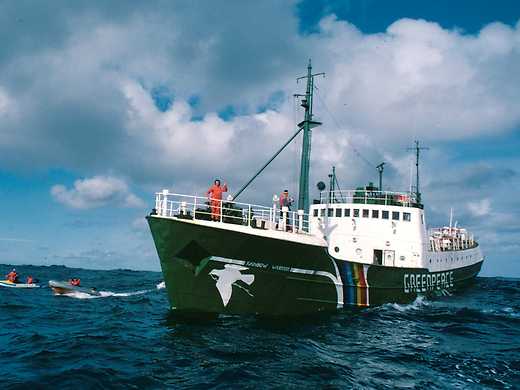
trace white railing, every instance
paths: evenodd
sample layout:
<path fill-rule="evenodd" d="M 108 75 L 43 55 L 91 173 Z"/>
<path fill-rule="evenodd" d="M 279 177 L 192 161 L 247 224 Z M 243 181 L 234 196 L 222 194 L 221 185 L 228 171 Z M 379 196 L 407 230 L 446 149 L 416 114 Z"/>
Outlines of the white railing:
<path fill-rule="evenodd" d="M 444 227 L 442 228 L 431 228 L 429 231 L 429 240 L 430 250 L 435 252 L 444 251 L 452 251 L 469 249 L 478 246 L 473 235 L 468 233 L 466 229 L 450 227 Z"/>
<path fill-rule="evenodd" d="M 372 190 L 360 189 L 358 190 L 339 191 L 325 192 L 320 198 L 320 204 L 343 203 L 375 204 L 388 205 L 393 205 L 409 207 L 421 207 L 415 192 L 399 192 Z"/>
<path fill-rule="evenodd" d="M 155 207 L 152 214 L 168 217 L 174 217 L 182 219 L 192 219 L 213 221 L 217 223 L 223 223 L 243 225 L 253 228 L 285 231 L 293 233 L 309 233 L 309 216 L 301 210 L 291 211 L 286 207 L 281 208 L 274 202 L 272 207 L 236 202 L 229 200 L 222 200 L 189 195 L 170 193 L 167 189 L 155 194 Z M 215 208 L 212 213 L 212 204 Z"/>

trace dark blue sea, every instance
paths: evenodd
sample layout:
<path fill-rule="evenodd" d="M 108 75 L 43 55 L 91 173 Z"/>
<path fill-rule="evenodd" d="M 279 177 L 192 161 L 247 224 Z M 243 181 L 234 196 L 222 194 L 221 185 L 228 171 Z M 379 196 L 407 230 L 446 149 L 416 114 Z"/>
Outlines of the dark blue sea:
<path fill-rule="evenodd" d="M 478 278 L 474 286 L 462 294 L 431 301 L 420 299 L 409 305 L 392 304 L 363 310 L 347 310 L 330 315 L 298 320 L 270 320 L 254 318 L 224 317 L 209 321 L 189 321 L 170 314 L 160 273 L 123 270 L 95 271 L 53 266 L 48 267 L 16 266 L 22 275 L 31 274 L 46 283 L 49 279 L 64 280 L 74 276 L 81 278 L 83 286 L 96 286 L 103 296 L 89 299 L 86 295 L 54 296 L 49 288 L 31 289 L 0 288 L 0 381 L 2 389 L 74 388 L 78 389 L 145 388 L 281 388 L 396 388 L 443 389 L 520 388 L 520 280 L 496 278 Z M 9 266 L 0 266 L 2 275 L 10 270 Z"/>

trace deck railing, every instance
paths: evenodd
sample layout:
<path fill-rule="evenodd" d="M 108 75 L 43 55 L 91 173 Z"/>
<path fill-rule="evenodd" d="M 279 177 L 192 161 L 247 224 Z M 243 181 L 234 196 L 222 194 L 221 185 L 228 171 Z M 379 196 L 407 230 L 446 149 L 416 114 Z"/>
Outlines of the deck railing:
<path fill-rule="evenodd" d="M 303 210 L 291 211 L 286 207 L 281 208 L 275 203 L 270 207 L 252 204 L 236 202 L 229 200 L 223 200 L 197 196 L 172 193 L 165 190 L 155 194 L 155 207 L 152 214 L 175 218 L 213 221 L 217 223 L 222 223 L 242 225 L 257 229 L 286 231 L 286 232 L 307 234 L 309 230 L 309 221 L 308 214 L 303 213 Z M 212 213 L 212 206 L 215 208 Z"/>
<path fill-rule="evenodd" d="M 342 203 L 376 204 L 385 205 L 390 205 L 423 208 L 422 204 L 418 201 L 416 193 L 412 192 L 399 192 L 374 190 L 358 189 L 359 190 L 337 191 L 327 192 L 322 194 L 319 201 L 321 204 Z"/>
<path fill-rule="evenodd" d="M 475 247 L 478 245 L 474 238 L 474 236 L 465 229 L 446 227 L 441 228 L 431 228 L 429 231 L 429 242 L 430 250 L 435 252 L 444 251 L 453 251 L 470 249 Z"/>

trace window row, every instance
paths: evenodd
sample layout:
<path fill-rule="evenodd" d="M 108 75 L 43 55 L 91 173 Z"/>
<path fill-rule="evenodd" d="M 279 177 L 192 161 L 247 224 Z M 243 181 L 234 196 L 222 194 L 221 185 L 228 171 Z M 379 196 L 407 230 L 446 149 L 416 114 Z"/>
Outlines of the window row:
<path fill-rule="evenodd" d="M 340 208 L 324 208 L 320 209 L 314 209 L 314 218 L 319 216 L 324 217 L 359 217 L 366 218 L 385 219 L 400 220 L 407 221 L 411 221 L 411 214 L 407 212 L 402 212 L 402 220 L 401 217 L 401 213 L 397 211 L 379 210 L 360 209 Z"/>

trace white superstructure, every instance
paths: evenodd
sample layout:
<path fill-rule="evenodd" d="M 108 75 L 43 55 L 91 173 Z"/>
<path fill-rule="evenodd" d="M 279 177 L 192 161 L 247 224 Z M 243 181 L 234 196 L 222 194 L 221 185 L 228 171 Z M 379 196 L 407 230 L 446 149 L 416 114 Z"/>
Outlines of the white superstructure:
<path fill-rule="evenodd" d="M 443 271 L 468 266 L 481 261 L 482 255 L 476 242 L 466 229 L 456 228 L 443 228 L 427 230 L 423 207 L 415 198 L 415 193 L 364 190 L 335 192 L 319 203 L 311 206 L 310 213 L 309 232 L 314 235 L 322 235 L 327 242 L 330 255 L 342 260 L 393 267 L 426 268 L 432 271 Z"/>

